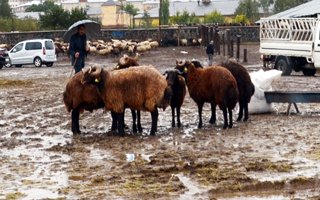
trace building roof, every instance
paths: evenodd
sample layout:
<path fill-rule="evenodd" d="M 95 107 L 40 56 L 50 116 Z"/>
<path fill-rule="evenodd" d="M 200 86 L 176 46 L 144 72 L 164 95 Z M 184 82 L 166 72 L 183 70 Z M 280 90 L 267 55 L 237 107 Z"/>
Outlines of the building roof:
<path fill-rule="evenodd" d="M 15 15 L 18 19 L 31 18 L 38 20 L 39 20 L 40 16 L 40 14 L 44 14 L 41 12 L 18 12 L 20 13 L 15 13 Z"/>
<path fill-rule="evenodd" d="M 107 1 L 101 5 L 104 6 L 111 6 L 116 5 L 120 6 L 122 4 L 120 2 L 111 0 L 109 0 Z"/>
<path fill-rule="evenodd" d="M 267 17 L 273 19 L 284 18 L 289 18 L 308 17 L 316 17 L 318 13 L 319 15 L 320 13 L 320 0 L 313 0 L 308 2 L 292 8 L 276 14 L 269 17 Z"/>
<path fill-rule="evenodd" d="M 201 0 L 199 6 L 197 2 L 198 1 L 186 2 L 177 2 L 179 1 L 170 2 L 169 6 L 169 10 L 170 16 L 175 16 L 177 12 L 178 12 L 182 13 L 185 9 L 188 13 L 195 13 L 196 16 L 203 16 L 210 13 L 214 11 L 219 11 L 222 15 L 227 16 L 232 15 L 236 12 L 235 11 L 238 6 L 240 0 L 215 0 L 210 3 L 211 4 L 205 5 L 201 3 Z M 157 18 L 159 15 L 159 8 L 157 5 L 157 7 L 150 9 L 148 12 L 151 18 Z M 139 14 L 134 18 L 142 18 L 144 14 Z"/>
<path fill-rule="evenodd" d="M 89 7 L 87 11 L 87 13 L 89 16 L 94 15 L 101 15 L 102 14 L 101 7 Z"/>

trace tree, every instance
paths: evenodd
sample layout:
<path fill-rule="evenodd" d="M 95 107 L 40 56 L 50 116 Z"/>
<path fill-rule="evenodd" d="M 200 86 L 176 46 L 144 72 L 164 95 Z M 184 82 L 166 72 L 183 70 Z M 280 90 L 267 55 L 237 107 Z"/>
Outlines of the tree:
<path fill-rule="evenodd" d="M 180 12 L 177 12 L 175 16 L 171 17 L 171 22 L 174 24 L 183 24 L 181 25 L 194 24 L 199 23 L 200 20 L 198 18 L 195 14 L 195 13 L 190 14 L 188 11 L 184 10 L 180 15 Z"/>
<path fill-rule="evenodd" d="M 274 7 L 274 13 L 278 13 L 291 8 L 307 2 L 310 0 L 275 0 Z"/>
<path fill-rule="evenodd" d="M 152 25 L 152 21 L 150 17 L 150 14 L 146 11 L 145 10 L 142 20 L 142 27 L 146 28 L 150 28 Z"/>
<path fill-rule="evenodd" d="M 169 16 L 170 18 L 169 11 L 169 0 L 163 0 L 162 3 L 162 5 L 160 9 L 161 9 L 160 12 L 160 17 L 161 25 L 167 25 L 169 22 Z"/>
<path fill-rule="evenodd" d="M 57 6 L 53 1 L 45 1 L 44 3 L 36 5 L 34 4 L 27 8 L 26 11 L 27 12 L 46 12 L 52 9 Z"/>
<path fill-rule="evenodd" d="M 134 23 L 135 25 L 134 19 L 134 15 L 135 17 L 138 13 L 139 9 L 134 7 L 134 5 L 130 3 L 126 4 L 123 8 L 123 10 L 127 12 L 131 17 L 132 20 L 130 20 L 130 23 L 133 27 L 134 29 Z"/>
<path fill-rule="evenodd" d="M 235 15 L 245 15 L 249 20 L 254 21 L 258 19 L 259 17 L 259 9 L 258 11 L 259 6 L 258 2 L 255 0 L 241 0 L 235 12 Z"/>
<path fill-rule="evenodd" d="M 12 11 L 8 3 L 8 0 L 1 0 L 0 3 L 0 17 L 7 18 L 12 18 L 13 16 Z"/>
<path fill-rule="evenodd" d="M 47 11 L 44 15 L 40 15 L 40 24 L 42 28 L 51 29 L 63 29 L 68 27 L 69 25 L 69 21 L 70 13 L 67 11 L 66 11 L 60 6 L 55 5 L 54 7 Z"/>
<path fill-rule="evenodd" d="M 80 20 L 88 19 L 88 17 L 86 9 L 82 8 L 80 8 L 76 7 L 71 10 L 70 15 L 68 21 L 68 26 L 69 26 L 76 22 Z"/>
<path fill-rule="evenodd" d="M 259 0 L 259 7 L 262 8 L 264 15 L 269 14 L 270 12 L 269 7 L 270 9 L 270 6 L 275 2 L 272 0 Z"/>
<path fill-rule="evenodd" d="M 224 17 L 220 12 L 215 10 L 215 11 L 212 12 L 204 16 L 204 23 L 220 23 L 220 24 L 224 22 Z"/>

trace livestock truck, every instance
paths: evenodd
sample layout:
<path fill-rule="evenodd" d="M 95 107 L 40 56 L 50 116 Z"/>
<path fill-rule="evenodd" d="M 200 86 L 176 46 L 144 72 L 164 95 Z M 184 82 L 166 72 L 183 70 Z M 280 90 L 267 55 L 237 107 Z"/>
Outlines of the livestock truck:
<path fill-rule="evenodd" d="M 262 56 L 264 67 L 271 66 L 271 67 L 282 71 L 282 75 L 290 75 L 293 70 L 297 72 L 302 71 L 305 76 L 313 76 L 320 67 L 320 18 L 297 18 L 275 19 L 262 18 L 260 21 L 260 52 Z"/>

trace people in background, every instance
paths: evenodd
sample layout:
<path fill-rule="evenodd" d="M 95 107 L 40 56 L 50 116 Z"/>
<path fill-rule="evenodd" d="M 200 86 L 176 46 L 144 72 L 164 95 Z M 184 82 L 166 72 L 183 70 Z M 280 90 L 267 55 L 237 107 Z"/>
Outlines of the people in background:
<path fill-rule="evenodd" d="M 212 66 L 214 51 L 214 42 L 211 40 L 209 44 L 208 44 L 206 48 L 206 52 L 208 56 L 208 60 L 209 60 L 208 66 Z"/>
<path fill-rule="evenodd" d="M 85 30 L 85 25 L 82 24 L 77 27 L 77 33 L 73 34 L 70 40 L 70 49 L 69 47 L 71 59 L 71 64 L 73 65 L 75 72 L 76 73 L 80 71 L 85 65 L 85 60 L 86 56 L 89 51 L 89 49 L 86 44 L 87 44 L 87 38 L 85 33 L 86 29 Z"/>

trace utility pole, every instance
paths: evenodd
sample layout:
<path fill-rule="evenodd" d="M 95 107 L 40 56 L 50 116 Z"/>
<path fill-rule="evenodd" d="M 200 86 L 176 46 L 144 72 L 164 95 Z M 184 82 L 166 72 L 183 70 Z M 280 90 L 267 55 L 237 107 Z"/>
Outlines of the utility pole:
<path fill-rule="evenodd" d="M 159 0 L 159 26 L 162 25 L 162 0 Z"/>

